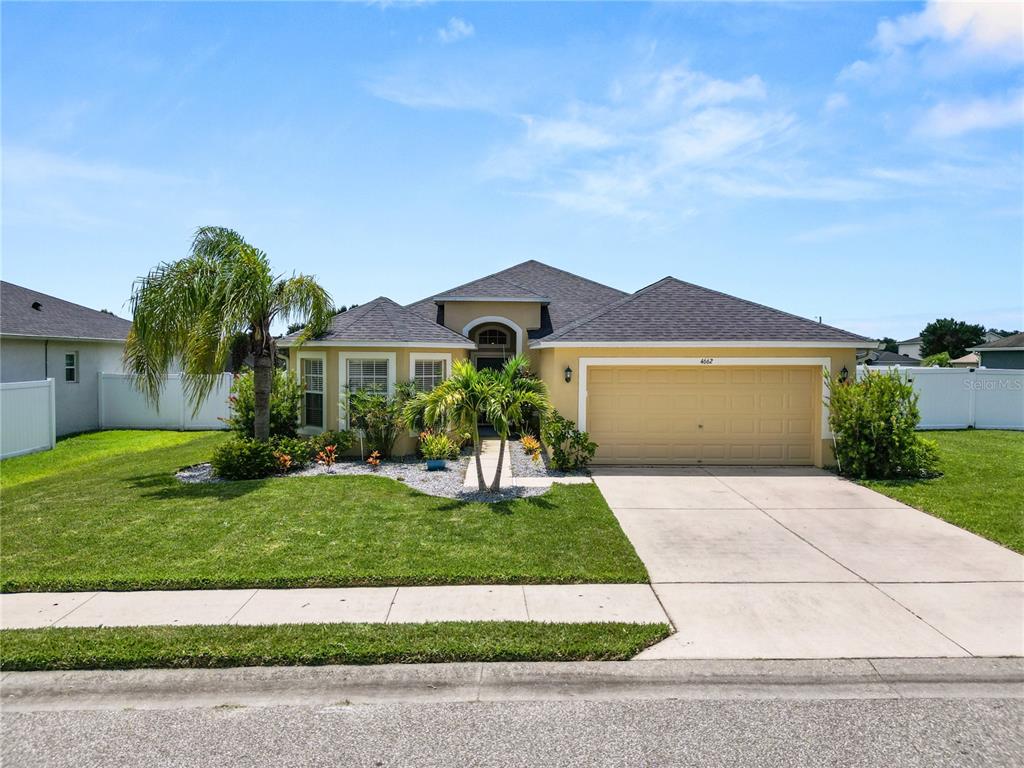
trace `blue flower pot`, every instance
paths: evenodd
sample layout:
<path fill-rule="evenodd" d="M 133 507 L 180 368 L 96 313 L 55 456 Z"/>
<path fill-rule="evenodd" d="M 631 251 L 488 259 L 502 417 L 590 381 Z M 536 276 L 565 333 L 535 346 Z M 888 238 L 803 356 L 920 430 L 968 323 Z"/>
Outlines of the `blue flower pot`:
<path fill-rule="evenodd" d="M 445 469 L 446 465 L 446 459 L 427 459 L 426 462 L 426 467 L 428 471 L 436 471 Z"/>

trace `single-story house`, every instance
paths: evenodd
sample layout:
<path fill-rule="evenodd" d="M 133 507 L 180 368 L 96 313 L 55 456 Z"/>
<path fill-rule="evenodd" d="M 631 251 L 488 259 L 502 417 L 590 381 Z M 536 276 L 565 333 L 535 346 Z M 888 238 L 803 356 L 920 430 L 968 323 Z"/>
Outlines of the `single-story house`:
<path fill-rule="evenodd" d="M 977 368 L 980 364 L 980 358 L 976 353 L 968 352 L 968 353 L 958 358 L 953 359 L 949 362 L 951 367 L 962 368 Z"/>
<path fill-rule="evenodd" d="M 306 391 L 302 416 L 304 432 L 346 427 L 345 392 L 365 385 L 393 388 L 398 381 L 413 381 L 419 389 L 429 389 L 448 376 L 455 360 L 469 360 L 481 368 L 498 366 L 510 356 L 522 353 L 549 387 L 551 400 L 560 413 L 576 421 L 599 445 L 595 462 L 630 464 L 772 464 L 819 465 L 831 461 L 831 434 L 827 422 L 825 376 L 854 376 L 857 348 L 876 348 L 877 341 L 668 276 L 632 294 L 532 260 L 402 306 L 384 296 L 335 317 L 327 332 L 299 346 L 297 333 L 281 339 Z M 409 434 L 395 448 L 402 453 L 413 450 L 415 437 Z"/>
<path fill-rule="evenodd" d="M 921 360 L 919 359 L 883 350 L 874 350 L 867 353 L 864 363 L 869 366 L 893 366 L 897 365 L 901 366 L 910 367 L 920 366 Z"/>
<path fill-rule="evenodd" d="M 60 435 L 95 429 L 99 426 L 98 399 L 98 372 L 122 372 L 122 355 L 131 322 L 107 312 L 95 310 L 5 281 L 0 281 L 0 383 L 40 381 L 53 377 L 56 434 Z"/>
<path fill-rule="evenodd" d="M 1005 336 L 971 348 L 968 350 L 979 355 L 981 365 L 987 368 L 1004 369 L 1024 369 L 1024 332 Z"/>

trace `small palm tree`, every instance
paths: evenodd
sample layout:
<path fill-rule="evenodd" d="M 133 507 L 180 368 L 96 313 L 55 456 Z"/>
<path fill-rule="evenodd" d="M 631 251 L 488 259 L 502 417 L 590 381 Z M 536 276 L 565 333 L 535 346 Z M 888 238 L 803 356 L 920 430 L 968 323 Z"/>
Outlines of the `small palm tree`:
<path fill-rule="evenodd" d="M 275 320 L 306 322 L 300 342 L 324 330 L 332 317 L 332 297 L 311 277 L 302 274 L 286 278 L 272 274 L 267 254 L 246 242 L 238 233 L 222 227 L 205 227 L 198 229 L 187 258 L 159 265 L 135 283 L 132 298 L 133 326 L 127 339 L 124 355 L 125 369 L 134 374 L 136 384 L 153 402 L 158 402 L 166 373 L 174 360 L 180 360 L 185 393 L 197 413 L 229 361 L 236 334 L 245 333 L 254 363 L 255 437 L 261 441 L 269 438 L 270 400 L 276 345 L 270 328 Z"/>
<path fill-rule="evenodd" d="M 500 438 L 497 471 L 490 487 L 490 492 L 498 492 L 500 488 L 503 461 L 508 437 L 513 427 L 523 423 L 531 409 L 543 415 L 551 409 L 547 388 L 543 381 L 529 374 L 529 364 L 525 357 L 517 356 L 508 360 L 500 371 L 493 375 L 491 394 L 487 404 L 485 413 Z"/>
<path fill-rule="evenodd" d="M 423 423 L 429 426 L 447 427 L 452 424 L 462 431 L 469 431 L 473 438 L 478 487 L 481 492 L 486 490 L 480 455 L 479 417 L 486 412 L 494 387 L 494 379 L 488 372 L 480 371 L 469 361 L 458 361 L 453 366 L 452 375 L 428 393 L 422 393 L 408 402 L 406 408 L 406 421 L 410 424 Z"/>

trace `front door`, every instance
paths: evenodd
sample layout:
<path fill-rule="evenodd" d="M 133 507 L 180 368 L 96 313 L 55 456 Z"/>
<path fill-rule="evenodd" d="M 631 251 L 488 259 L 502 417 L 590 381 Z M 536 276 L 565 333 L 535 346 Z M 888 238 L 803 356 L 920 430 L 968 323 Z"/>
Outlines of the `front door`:
<path fill-rule="evenodd" d="M 499 370 L 503 368 L 506 361 L 505 357 L 477 357 L 475 361 L 478 370 Z"/>

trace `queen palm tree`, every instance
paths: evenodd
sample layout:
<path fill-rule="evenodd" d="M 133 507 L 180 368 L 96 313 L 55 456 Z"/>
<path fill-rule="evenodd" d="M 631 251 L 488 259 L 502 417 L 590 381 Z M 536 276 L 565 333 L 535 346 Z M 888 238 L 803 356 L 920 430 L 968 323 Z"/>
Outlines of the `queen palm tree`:
<path fill-rule="evenodd" d="M 243 239 L 237 232 L 221 227 L 203 227 L 197 230 L 188 256 L 180 260 L 161 264 L 135 283 L 132 297 L 133 325 L 126 342 L 124 361 L 126 370 L 134 374 L 136 386 L 156 404 L 167 373 L 173 361 L 180 361 L 185 394 L 197 413 L 229 361 L 236 334 L 245 333 L 253 359 L 255 407 L 254 436 L 261 441 L 269 438 L 270 399 L 276 347 L 271 328 L 275 320 L 306 322 L 300 342 L 325 330 L 332 315 L 331 295 L 310 276 L 300 275 L 285 277 L 273 274 L 266 254 Z"/>
<path fill-rule="evenodd" d="M 454 363 L 451 376 L 429 392 L 420 394 L 407 403 L 405 413 L 407 423 L 414 424 L 422 421 L 425 425 L 446 428 L 452 425 L 464 432 L 470 432 L 473 438 L 475 462 L 479 490 L 484 492 L 487 488 L 483 474 L 480 453 L 479 417 L 486 412 L 494 387 L 494 377 L 487 371 L 479 371 L 471 362 L 463 360 Z"/>
<path fill-rule="evenodd" d="M 532 410 L 544 415 L 551 409 L 547 388 L 544 382 L 530 374 L 528 360 L 521 355 L 509 359 L 500 371 L 494 372 L 490 398 L 486 404 L 485 413 L 500 438 L 497 471 L 490 487 L 490 492 L 498 492 L 500 488 L 503 461 L 508 437 L 513 427 L 524 422 L 528 414 Z"/>

